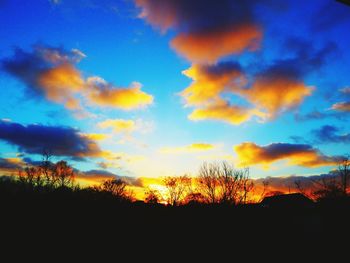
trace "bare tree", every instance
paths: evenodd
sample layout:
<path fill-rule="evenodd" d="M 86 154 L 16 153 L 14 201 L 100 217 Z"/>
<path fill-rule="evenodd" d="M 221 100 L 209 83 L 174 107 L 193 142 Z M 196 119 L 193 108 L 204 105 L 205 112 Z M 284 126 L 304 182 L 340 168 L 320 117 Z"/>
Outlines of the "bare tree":
<path fill-rule="evenodd" d="M 113 195 L 118 198 L 124 199 L 128 197 L 128 193 L 126 187 L 127 186 L 126 182 L 121 179 L 110 179 L 103 182 L 100 188 L 103 191 L 111 193 Z"/>
<path fill-rule="evenodd" d="M 145 199 L 144 199 L 146 203 L 153 204 L 158 204 L 160 202 L 161 198 L 161 196 L 158 190 L 148 188 L 145 192 Z"/>
<path fill-rule="evenodd" d="M 52 170 L 53 174 L 51 175 L 55 178 L 54 180 L 56 181 L 57 187 L 72 187 L 74 182 L 74 171 L 72 167 L 65 161 L 59 161 L 53 166 Z"/>
<path fill-rule="evenodd" d="M 45 150 L 44 149 L 42 156 L 42 160 L 40 165 L 39 166 L 41 172 L 45 180 L 46 185 L 53 187 L 55 186 L 57 182 L 57 178 L 55 177 L 53 172 L 54 170 L 54 165 L 51 161 L 52 156 L 50 152 Z"/>
<path fill-rule="evenodd" d="M 220 170 L 218 165 L 216 163 L 212 163 L 208 164 L 209 163 L 204 162 L 200 168 L 199 170 L 198 181 L 200 191 L 206 199 L 208 203 L 212 203 L 213 204 L 218 202 L 218 196 L 219 176 Z"/>
<path fill-rule="evenodd" d="M 39 187 L 43 185 L 44 185 L 44 181 L 41 175 L 40 169 L 38 167 L 32 166 L 28 166 L 24 168 L 24 171 L 20 170 L 18 175 L 20 176 L 18 177 L 20 181 L 25 183 L 31 186 L 32 187 Z"/>
<path fill-rule="evenodd" d="M 185 195 L 189 188 L 191 184 L 191 178 L 186 175 L 178 177 L 166 177 L 163 179 L 163 183 L 167 190 L 168 194 L 168 204 L 174 206 L 178 205 Z"/>
<path fill-rule="evenodd" d="M 233 204 L 246 203 L 248 199 L 248 195 L 252 190 L 254 185 L 249 176 L 249 169 L 236 169 L 230 164 L 226 162 L 222 162 L 221 164 L 215 163 L 209 164 L 205 163 L 200 167 L 199 174 L 199 185 L 202 193 L 206 198 L 208 203 L 224 203 Z"/>
<path fill-rule="evenodd" d="M 349 157 L 344 157 L 342 161 L 340 163 L 338 167 L 338 170 L 340 178 L 340 186 L 342 190 L 343 195 L 346 196 L 347 194 L 348 183 L 350 174 L 350 161 Z"/>
<path fill-rule="evenodd" d="M 262 193 L 261 191 L 260 197 L 258 202 L 260 203 L 265 197 L 267 190 L 268 192 L 269 181 L 267 180 L 263 180 L 262 182 L 263 188 Z"/>

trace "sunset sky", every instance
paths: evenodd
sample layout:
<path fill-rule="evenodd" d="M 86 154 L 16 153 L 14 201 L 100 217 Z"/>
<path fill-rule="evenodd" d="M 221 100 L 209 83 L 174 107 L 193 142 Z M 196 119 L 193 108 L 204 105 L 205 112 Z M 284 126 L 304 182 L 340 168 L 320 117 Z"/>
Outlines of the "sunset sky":
<path fill-rule="evenodd" d="M 286 1 L 274 0 L 73 0 L 0 0 L 0 170 L 10 172 L 21 166 L 39 161 L 43 150 L 50 151 L 56 160 L 65 159 L 88 178 L 101 176 L 156 177 L 188 174 L 195 175 L 201 163 L 222 160 L 234 163 L 235 167 L 250 167 L 251 178 L 262 178 L 267 176 L 312 175 L 327 173 L 335 167 L 343 155 L 350 154 L 350 115 L 350 7 L 333 0 Z"/>

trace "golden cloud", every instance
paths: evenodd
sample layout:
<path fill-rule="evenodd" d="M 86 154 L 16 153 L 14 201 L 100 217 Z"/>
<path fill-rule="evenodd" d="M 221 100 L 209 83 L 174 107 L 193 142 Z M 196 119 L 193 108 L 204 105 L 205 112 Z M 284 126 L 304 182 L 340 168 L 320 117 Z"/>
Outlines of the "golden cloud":
<path fill-rule="evenodd" d="M 136 124 L 133 120 L 117 119 L 108 119 L 104 121 L 97 124 L 100 128 L 104 129 L 109 128 L 113 128 L 113 131 L 116 133 L 129 133 L 133 132 L 136 128 Z"/>
<path fill-rule="evenodd" d="M 188 117 L 189 119 L 194 121 L 207 120 L 214 120 L 223 121 L 233 125 L 238 125 L 249 120 L 254 116 L 258 116 L 262 118 L 266 115 L 263 113 L 255 109 L 251 109 L 235 105 L 231 105 L 225 101 L 221 100 L 207 106 L 195 109 Z"/>
<path fill-rule="evenodd" d="M 124 110 L 128 110 L 145 107 L 153 103 L 153 96 L 146 93 L 141 90 L 142 85 L 137 82 L 133 82 L 131 86 L 127 88 L 117 88 L 107 83 L 100 79 L 96 83 L 96 78 L 88 78 L 88 85 L 90 89 L 87 96 L 88 96 L 89 101 L 93 104 L 104 107 L 116 107 Z"/>
<path fill-rule="evenodd" d="M 246 142 L 241 144 L 234 147 L 234 151 L 237 153 L 240 165 L 243 166 L 255 165 L 259 164 L 263 166 L 264 168 L 268 168 L 271 163 L 282 160 L 287 160 L 290 165 L 296 165 L 306 167 L 310 167 L 329 166 L 336 165 L 339 161 L 339 157 L 331 157 L 324 155 L 310 145 L 302 144 L 276 143 L 271 144 L 264 146 L 260 146 L 250 142 Z"/>
<path fill-rule="evenodd" d="M 90 134 L 84 134 L 88 139 L 96 141 L 99 141 L 107 139 L 110 136 L 106 134 L 88 133 Z"/>

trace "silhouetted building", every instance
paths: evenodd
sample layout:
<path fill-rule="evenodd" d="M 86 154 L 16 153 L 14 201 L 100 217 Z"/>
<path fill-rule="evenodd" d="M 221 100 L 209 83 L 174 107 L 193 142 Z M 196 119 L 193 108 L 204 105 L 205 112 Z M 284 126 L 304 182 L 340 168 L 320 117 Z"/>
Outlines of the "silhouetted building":
<path fill-rule="evenodd" d="M 293 193 L 291 194 L 284 194 L 266 197 L 265 197 L 261 203 L 262 207 L 276 207 L 280 208 L 289 207 L 305 207 L 313 205 L 313 201 L 307 197 L 300 193 Z"/>

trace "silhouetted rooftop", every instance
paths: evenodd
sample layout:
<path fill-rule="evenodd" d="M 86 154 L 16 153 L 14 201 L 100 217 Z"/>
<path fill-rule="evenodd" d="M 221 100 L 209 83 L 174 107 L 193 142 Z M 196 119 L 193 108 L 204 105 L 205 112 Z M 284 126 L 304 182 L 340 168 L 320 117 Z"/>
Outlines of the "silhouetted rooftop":
<path fill-rule="evenodd" d="M 273 207 L 280 206 L 303 206 L 312 204 L 313 202 L 312 200 L 300 193 L 293 193 L 291 194 L 285 194 L 266 197 L 265 197 L 261 203 L 263 206 L 268 207 L 275 206 Z"/>

